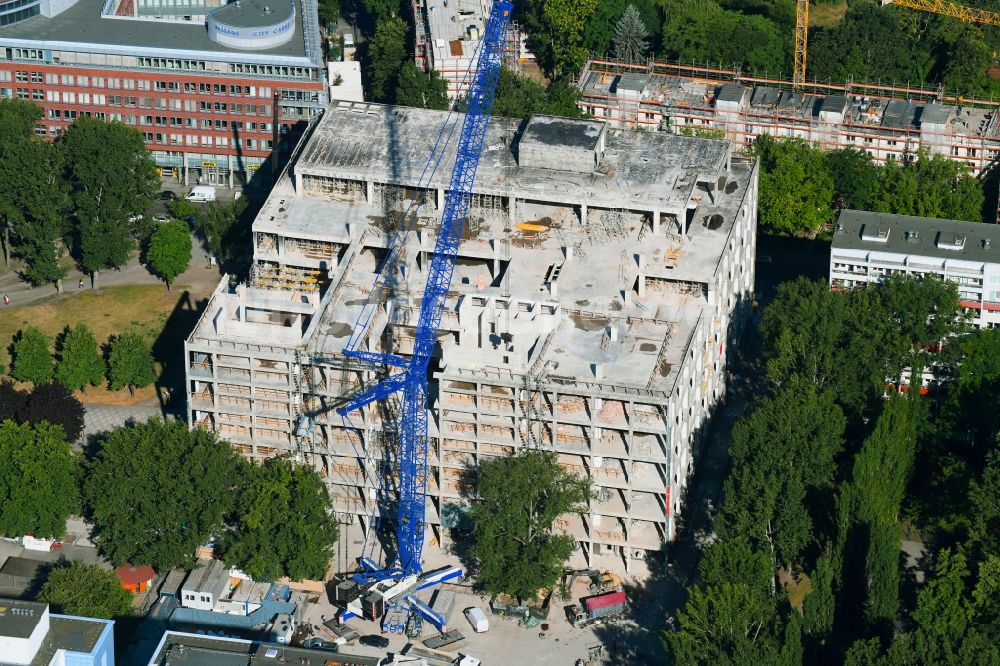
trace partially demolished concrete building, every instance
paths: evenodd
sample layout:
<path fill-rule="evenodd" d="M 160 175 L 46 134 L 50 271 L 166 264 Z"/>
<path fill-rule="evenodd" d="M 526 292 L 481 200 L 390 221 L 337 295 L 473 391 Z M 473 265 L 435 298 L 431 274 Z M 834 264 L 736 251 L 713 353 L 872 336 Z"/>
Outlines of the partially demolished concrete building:
<path fill-rule="evenodd" d="M 557 526 L 579 542 L 572 564 L 626 571 L 671 540 L 705 422 L 726 392 L 726 364 L 749 318 L 754 280 L 757 179 L 756 163 L 735 155 L 728 141 L 608 128 L 604 122 L 536 116 L 525 122 L 495 118 L 490 126 L 440 335 L 440 356 L 432 366 L 427 544 L 444 544 L 461 525 L 479 461 L 530 447 L 554 451 L 564 467 L 592 478 L 596 495 L 584 516 L 563 516 Z M 188 416 L 191 426 L 211 429 L 256 460 L 289 453 L 325 476 L 344 527 L 359 540 L 375 509 L 390 416 L 380 405 L 341 418 L 334 408 L 376 378 L 373 369 L 349 362 L 342 355 L 392 236 L 416 190 L 444 112 L 341 101 L 331 107 L 306 137 L 253 224 L 254 264 L 250 283 L 233 286 L 224 278 L 186 344 Z M 382 303 L 363 345 L 406 355 L 409 348 L 452 160 L 446 156 L 429 188 L 392 292 Z"/>

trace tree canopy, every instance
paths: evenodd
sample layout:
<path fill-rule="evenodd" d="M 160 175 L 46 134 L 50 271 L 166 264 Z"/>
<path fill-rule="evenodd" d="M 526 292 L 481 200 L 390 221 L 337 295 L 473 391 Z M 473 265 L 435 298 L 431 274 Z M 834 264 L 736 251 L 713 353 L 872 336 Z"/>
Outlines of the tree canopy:
<path fill-rule="evenodd" d="M 142 388 L 153 383 L 156 378 L 154 363 L 151 348 L 142 335 L 133 331 L 127 331 L 111 339 L 109 346 L 108 364 L 110 385 L 113 390 L 120 390 L 127 387 L 132 394 L 136 388 Z"/>
<path fill-rule="evenodd" d="M 522 599 L 532 598 L 541 588 L 552 586 L 561 574 L 565 562 L 572 554 L 574 539 L 569 535 L 555 533 L 554 522 L 560 515 L 583 511 L 590 496 L 590 484 L 588 480 L 576 477 L 559 465 L 555 453 L 527 449 L 513 457 L 488 459 L 479 466 L 478 500 L 473 502 L 470 512 L 473 528 L 472 554 L 478 564 L 478 578 L 489 592 L 509 594 Z"/>
<path fill-rule="evenodd" d="M 20 333 L 13 346 L 13 363 L 11 375 L 19 381 L 29 381 L 39 385 L 51 380 L 54 374 L 54 362 L 50 350 L 50 340 L 41 330 L 33 326 L 29 326 Z"/>
<path fill-rule="evenodd" d="M 121 123 L 103 121 L 84 117 L 73 123 L 61 139 L 66 156 L 66 172 L 72 187 L 75 216 L 75 256 L 83 269 L 95 276 L 99 271 L 124 266 L 134 248 L 137 229 L 133 220 L 150 206 L 152 198 L 160 185 L 154 163 L 145 147 L 141 133 Z"/>
<path fill-rule="evenodd" d="M 65 533 L 67 517 L 78 507 L 79 502 L 76 481 L 79 462 L 61 427 L 44 422 L 35 425 L 19 424 L 9 420 L 0 423 L 0 495 L 0 533 L 7 535 L 19 535 L 30 534 L 40 538 L 59 537 Z"/>
<path fill-rule="evenodd" d="M 191 261 L 192 244 L 188 226 L 185 222 L 175 221 L 170 221 L 160 224 L 152 236 L 147 250 L 146 259 L 152 271 L 164 280 L 168 289 L 176 277 L 187 270 Z"/>
<path fill-rule="evenodd" d="M 71 328 L 66 328 L 57 344 L 59 358 L 55 376 L 63 386 L 73 390 L 84 390 L 88 385 L 96 386 L 103 382 L 106 368 L 93 333 L 86 325 L 81 323 Z"/>
<path fill-rule="evenodd" d="M 823 225 L 832 222 L 834 215 L 831 205 L 834 197 L 834 182 L 825 167 L 825 158 L 822 153 L 800 140 L 777 141 L 766 135 L 755 140 L 754 150 L 760 159 L 759 223 L 764 230 L 788 234 L 799 231 L 815 232 Z"/>
<path fill-rule="evenodd" d="M 107 434 L 98 455 L 87 464 L 83 482 L 83 494 L 88 516 L 99 530 L 95 540 L 103 553 L 115 566 L 126 562 L 147 563 L 160 571 L 192 562 L 196 548 L 215 536 L 221 536 L 224 518 L 233 510 L 244 470 L 244 463 L 230 445 L 202 429 L 188 430 L 184 423 L 153 418 L 146 423 L 116 429 Z"/>
<path fill-rule="evenodd" d="M 131 615 L 132 595 L 122 587 L 114 571 L 97 565 L 80 562 L 59 564 L 51 570 L 40 592 L 38 600 L 51 605 L 53 612 L 70 615 L 104 619 L 115 619 Z"/>
<path fill-rule="evenodd" d="M 245 487 L 240 492 L 236 508 L 236 528 L 226 537 L 224 560 L 246 572 L 256 580 L 271 581 L 287 576 L 293 580 L 315 579 L 322 580 L 329 566 L 338 533 L 337 524 L 330 514 L 330 500 L 324 481 L 315 470 L 280 458 L 250 466 L 246 473 Z"/>

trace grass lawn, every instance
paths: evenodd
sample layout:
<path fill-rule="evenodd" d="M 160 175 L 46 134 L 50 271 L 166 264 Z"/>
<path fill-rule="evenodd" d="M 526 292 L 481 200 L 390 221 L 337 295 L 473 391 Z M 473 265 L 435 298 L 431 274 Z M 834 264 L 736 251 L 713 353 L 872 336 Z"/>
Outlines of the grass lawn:
<path fill-rule="evenodd" d="M 5 308 L 0 319 L 0 361 L 7 370 L 11 366 L 10 347 L 17 332 L 27 326 L 36 326 L 53 339 L 68 326 L 83 322 L 93 331 L 99 345 L 104 345 L 111 336 L 127 330 L 133 330 L 143 334 L 153 347 L 159 373 L 165 364 L 178 363 L 183 341 L 190 329 L 166 324 L 178 307 L 186 288 L 178 284 L 169 294 L 162 285 L 131 285 L 102 288 L 98 291 L 74 292 L 39 304 Z M 133 399 L 126 390 L 114 393 L 100 386 L 90 388 L 78 396 L 85 402 L 121 404 L 152 398 L 155 394 L 152 386 L 137 392 Z"/>
<path fill-rule="evenodd" d="M 848 0 L 840 0 L 836 2 L 825 2 L 814 4 L 810 4 L 809 11 L 809 25 L 812 27 L 825 28 L 830 28 L 839 24 L 843 19 L 848 7 Z"/>

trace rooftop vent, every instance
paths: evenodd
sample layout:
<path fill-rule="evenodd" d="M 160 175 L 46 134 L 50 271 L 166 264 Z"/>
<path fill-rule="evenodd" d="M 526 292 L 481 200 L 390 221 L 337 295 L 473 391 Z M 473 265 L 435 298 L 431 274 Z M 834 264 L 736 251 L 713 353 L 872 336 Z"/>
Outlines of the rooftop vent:
<path fill-rule="evenodd" d="M 862 240 L 876 242 L 887 243 L 890 233 L 890 228 L 886 226 L 865 224 L 862 228 L 861 236 Z"/>
<path fill-rule="evenodd" d="M 915 230 L 911 230 L 906 232 L 906 240 L 912 243 L 919 242 L 919 232 Z"/>
<path fill-rule="evenodd" d="M 983 239 L 982 244 L 983 249 L 990 249 L 991 245 L 991 240 L 990 238 L 987 238 Z"/>
<path fill-rule="evenodd" d="M 938 235 L 937 243 L 936 244 L 939 249 L 956 250 L 960 250 L 964 249 L 966 238 L 964 235 L 950 232 L 943 232 Z"/>

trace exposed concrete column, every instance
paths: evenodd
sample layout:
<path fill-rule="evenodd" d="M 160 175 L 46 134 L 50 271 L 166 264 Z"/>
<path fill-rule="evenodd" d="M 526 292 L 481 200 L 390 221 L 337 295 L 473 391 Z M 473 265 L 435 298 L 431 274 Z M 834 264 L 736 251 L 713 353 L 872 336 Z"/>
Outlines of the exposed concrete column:
<path fill-rule="evenodd" d="M 277 252 L 279 259 L 284 257 L 284 236 L 277 236 L 276 246 Z"/>
<path fill-rule="evenodd" d="M 443 188 L 439 188 L 435 190 L 436 196 L 436 209 L 440 211 L 444 206 L 445 192 Z"/>
<path fill-rule="evenodd" d="M 365 189 L 366 203 L 372 206 L 374 194 L 374 182 L 369 180 L 365 182 Z"/>
<path fill-rule="evenodd" d="M 645 276 L 642 272 L 638 275 L 637 290 L 637 296 L 642 299 L 645 295 Z"/>
<path fill-rule="evenodd" d="M 511 227 L 513 227 L 515 220 L 515 211 L 517 203 L 516 197 L 510 195 L 507 202 L 507 210 L 508 222 Z"/>
<path fill-rule="evenodd" d="M 229 184 L 229 189 L 232 190 L 234 186 L 234 173 L 231 160 L 230 159 L 229 168 L 228 178 Z"/>
<path fill-rule="evenodd" d="M 652 212 L 652 236 L 659 236 L 661 213 L 657 209 Z"/>
<path fill-rule="evenodd" d="M 581 227 L 587 227 L 587 206 L 584 204 L 580 204 L 580 221 Z"/>
<path fill-rule="evenodd" d="M 183 183 L 186 187 L 189 182 L 188 163 L 186 154 L 182 155 L 183 163 Z"/>

